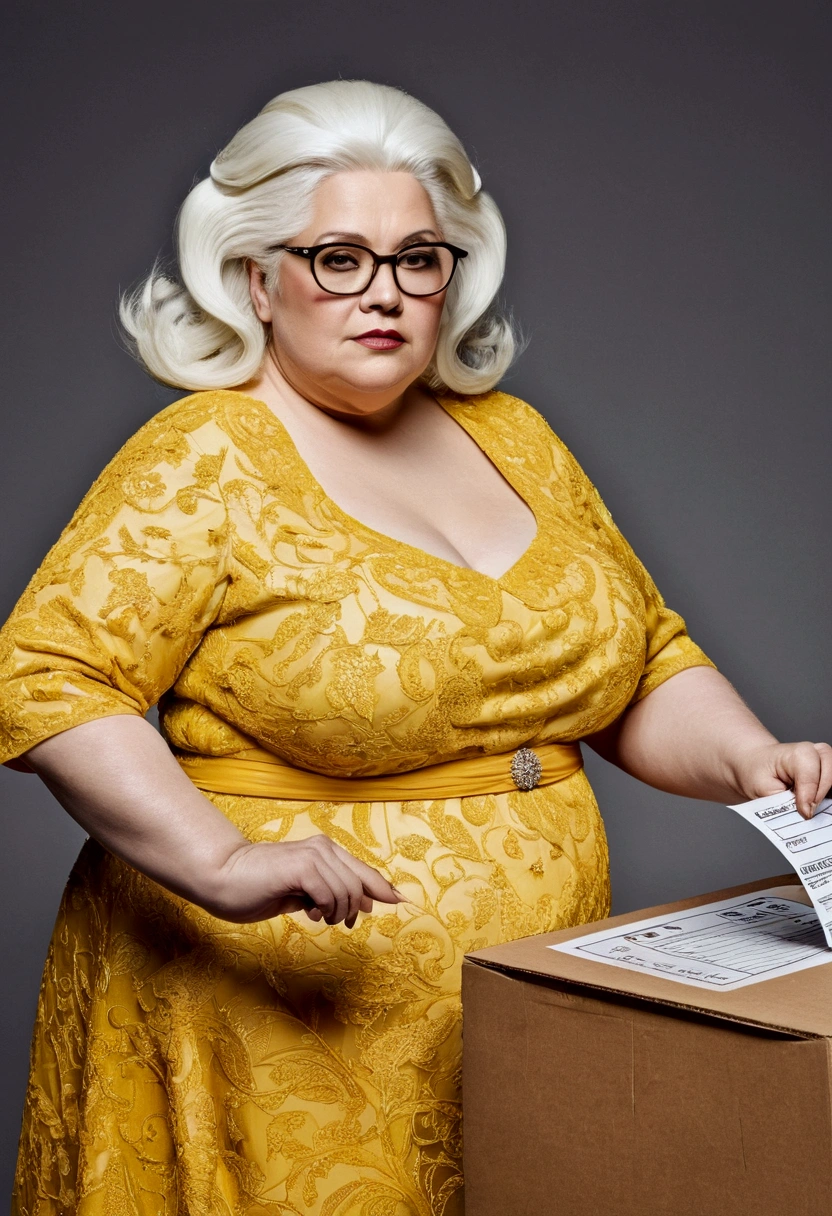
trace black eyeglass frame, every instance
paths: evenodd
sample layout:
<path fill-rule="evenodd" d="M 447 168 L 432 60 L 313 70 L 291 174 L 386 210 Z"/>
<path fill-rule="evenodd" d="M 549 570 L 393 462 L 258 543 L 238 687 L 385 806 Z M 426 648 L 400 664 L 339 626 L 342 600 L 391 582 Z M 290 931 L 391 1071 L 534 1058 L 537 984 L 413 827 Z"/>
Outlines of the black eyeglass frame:
<path fill-rule="evenodd" d="M 380 266 L 384 264 L 390 265 L 397 288 L 403 293 L 413 298 L 425 298 L 446 291 L 453 278 L 460 260 L 468 256 L 469 252 L 446 242 L 418 242 L 400 249 L 397 253 L 389 255 L 379 255 L 367 246 L 348 242 L 329 242 L 310 247 L 292 247 L 285 245 L 275 245 L 270 248 L 282 250 L 309 260 L 310 270 L 318 286 L 327 293 L 339 296 L 349 296 L 360 295 L 367 291 L 374 279 Z M 359 291 L 339 292 L 333 291 L 322 284 L 315 273 L 315 259 L 319 253 L 327 248 L 344 249 L 360 249 L 370 254 L 374 260 L 375 265 L 369 280 Z M 397 273 L 397 260 L 411 250 L 437 247 L 446 248 L 454 256 L 454 263 L 447 281 L 442 288 L 426 293 L 411 293 L 401 286 Z"/>

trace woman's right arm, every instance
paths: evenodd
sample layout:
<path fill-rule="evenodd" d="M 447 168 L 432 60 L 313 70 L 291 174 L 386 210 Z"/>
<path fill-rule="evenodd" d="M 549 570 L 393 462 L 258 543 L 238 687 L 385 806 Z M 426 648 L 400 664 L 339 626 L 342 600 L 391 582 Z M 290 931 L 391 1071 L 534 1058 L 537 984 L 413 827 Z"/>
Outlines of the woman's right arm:
<path fill-rule="evenodd" d="M 304 909 L 311 919 L 353 925 L 359 911 L 371 912 L 373 900 L 394 904 L 402 898 L 382 875 L 320 833 L 302 841 L 252 843 L 191 783 L 156 730 L 143 718 L 124 713 L 81 724 L 42 741 L 25 753 L 25 759 L 72 817 L 105 848 L 179 896 L 197 904 L 221 919 L 241 923 L 258 921 Z"/>
<path fill-rule="evenodd" d="M 227 482 L 239 489 L 240 467 L 237 452 L 200 395 L 170 406 L 133 436 L 104 470 L 32 580 L 0 634 L 0 762 L 26 759 L 73 817 L 106 848 L 174 892 L 224 919 L 245 923 L 304 908 L 313 919 L 351 923 L 359 910 L 370 910 L 373 898 L 393 904 L 398 899 L 386 879 L 321 834 L 304 841 L 250 843 L 186 777 L 163 739 L 143 716 L 176 681 L 185 662 L 221 613 L 228 587 L 249 576 L 233 555 L 238 539 L 227 509 Z"/>

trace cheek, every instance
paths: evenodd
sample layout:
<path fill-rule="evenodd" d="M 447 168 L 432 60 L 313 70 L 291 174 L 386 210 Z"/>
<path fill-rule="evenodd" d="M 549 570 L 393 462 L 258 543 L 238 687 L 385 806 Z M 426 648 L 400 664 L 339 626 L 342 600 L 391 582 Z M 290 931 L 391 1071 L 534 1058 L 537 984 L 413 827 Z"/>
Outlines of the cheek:
<path fill-rule="evenodd" d="M 275 343 L 299 354 L 306 352 L 317 352 L 318 358 L 328 344 L 336 342 L 341 338 L 348 324 L 350 309 L 349 303 L 321 293 L 314 283 L 310 286 L 305 282 L 301 285 L 292 285 L 291 290 L 282 290 L 273 303 L 273 333 Z"/>
<path fill-rule="evenodd" d="M 428 350 L 432 353 L 436 343 L 442 318 L 444 301 L 426 300 L 419 303 L 417 312 L 414 318 L 413 337 L 423 350 Z"/>

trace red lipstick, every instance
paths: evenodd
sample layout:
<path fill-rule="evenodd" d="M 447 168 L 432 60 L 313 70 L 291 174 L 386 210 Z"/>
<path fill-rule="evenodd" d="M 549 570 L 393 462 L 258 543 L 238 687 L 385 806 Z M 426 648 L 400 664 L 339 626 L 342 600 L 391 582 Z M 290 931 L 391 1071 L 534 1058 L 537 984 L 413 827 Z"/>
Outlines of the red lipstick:
<path fill-rule="evenodd" d="M 379 350 L 393 350 L 401 346 L 405 341 L 401 334 L 394 329 L 386 330 L 374 329 L 357 336 L 354 340 L 370 349 Z"/>

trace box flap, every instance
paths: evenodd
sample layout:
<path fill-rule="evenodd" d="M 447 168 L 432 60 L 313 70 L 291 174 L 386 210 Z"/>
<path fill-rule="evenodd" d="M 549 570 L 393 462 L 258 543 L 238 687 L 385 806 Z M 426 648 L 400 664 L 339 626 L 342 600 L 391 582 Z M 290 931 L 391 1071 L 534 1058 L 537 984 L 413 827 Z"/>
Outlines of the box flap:
<path fill-rule="evenodd" d="M 652 916 L 671 915 L 705 904 L 776 886 L 790 887 L 789 898 L 809 904 L 809 898 L 793 872 L 685 900 L 625 914 L 573 928 L 493 946 L 466 955 L 466 962 L 499 970 L 507 974 L 529 974 L 598 991 L 627 996 L 804 1037 L 832 1037 L 832 967 L 822 965 L 727 992 L 712 991 L 663 979 L 659 976 L 626 970 L 598 960 L 579 958 L 546 948 L 551 944 L 576 938 L 608 926 L 620 926 Z"/>

